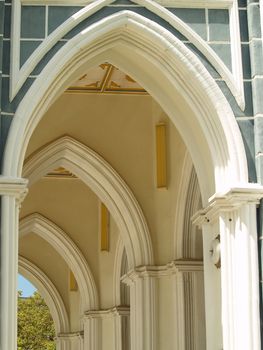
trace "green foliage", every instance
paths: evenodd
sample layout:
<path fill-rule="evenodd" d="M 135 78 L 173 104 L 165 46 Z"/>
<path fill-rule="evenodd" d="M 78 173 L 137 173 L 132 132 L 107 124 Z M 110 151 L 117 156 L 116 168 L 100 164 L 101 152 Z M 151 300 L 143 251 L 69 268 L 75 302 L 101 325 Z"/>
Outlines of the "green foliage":
<path fill-rule="evenodd" d="M 54 340 L 55 334 L 54 324 L 48 308 L 40 294 L 36 291 L 31 297 L 27 298 L 23 298 L 21 293 L 19 290 L 18 295 L 18 345 L 17 350 L 55 350 L 55 344 Z"/>

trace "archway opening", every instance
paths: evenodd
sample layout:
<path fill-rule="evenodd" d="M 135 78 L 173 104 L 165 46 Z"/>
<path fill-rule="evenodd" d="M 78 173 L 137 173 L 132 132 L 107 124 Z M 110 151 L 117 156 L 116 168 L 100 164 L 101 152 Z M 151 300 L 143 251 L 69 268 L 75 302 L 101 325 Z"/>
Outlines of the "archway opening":
<path fill-rule="evenodd" d="M 56 348 L 55 340 L 56 332 L 54 321 L 48 306 L 40 293 L 33 284 L 21 275 L 19 273 L 18 278 L 18 292 L 17 329 L 18 333 L 17 338 L 17 350 L 30 349 L 35 350 L 42 349 L 55 350 Z"/>
<path fill-rule="evenodd" d="M 124 346 L 130 343 L 128 338 L 132 332 L 127 332 L 127 327 L 130 327 L 129 314 L 135 312 L 134 297 L 130 298 L 131 288 L 124 285 L 122 281 L 131 269 L 145 264 L 147 253 L 143 239 L 149 240 L 152 244 L 153 254 L 152 265 L 166 265 L 177 258 L 198 260 L 198 264 L 202 265 L 202 249 L 200 249 L 200 234 L 198 238 L 189 228 L 187 242 L 178 238 L 184 236 L 185 226 L 179 233 L 175 228 L 175 214 L 178 209 L 178 200 L 182 178 L 191 178 L 192 164 L 186 172 L 183 166 L 188 151 L 179 133 L 167 115 L 150 94 L 129 75 L 106 61 L 105 63 L 88 70 L 69 85 L 65 91 L 52 105 L 35 128 L 28 145 L 23 171 L 23 176 L 29 179 L 29 192 L 22 206 L 21 213 L 21 225 L 37 212 L 63 229 L 81 252 L 89 266 L 98 290 L 97 314 L 102 315 L 102 309 L 117 314 L 121 320 L 119 324 L 120 332 L 116 331 L 113 319 L 109 321 L 106 316 L 101 316 L 101 339 L 107 337 L 111 343 L 118 342 Z M 69 288 L 63 264 L 52 249 L 44 242 L 45 232 L 41 233 L 41 239 L 31 234 L 24 236 L 22 228 L 20 248 L 22 254 L 41 266 L 49 277 L 56 285 L 64 301 L 70 320 L 75 319 L 68 332 L 84 332 L 85 343 L 85 323 L 83 330 L 82 318 L 89 319 L 91 310 L 93 317 L 96 312 L 91 306 L 76 313 L 76 295 Z M 191 338 L 199 349 L 204 349 L 205 330 L 192 325 L 204 324 L 204 304 L 192 317 L 195 300 L 204 300 L 202 270 L 193 277 L 199 288 L 193 286 L 187 289 L 192 307 L 188 313 L 186 303 L 183 308 L 185 332 L 191 331 Z M 165 287 L 161 286 L 162 310 L 166 310 L 165 320 L 162 312 L 163 329 L 158 330 L 160 342 L 165 342 L 163 330 L 165 324 L 174 323 L 176 316 L 168 303 L 175 303 L 171 286 L 166 299 Z M 114 275 L 116 267 L 117 242 L 120 238 L 128 254 L 122 256 L 119 278 L 120 299 L 117 304 L 114 292 Z M 178 248 L 179 241 L 192 246 L 192 250 L 181 256 L 177 256 L 177 251 L 184 252 L 185 248 Z M 170 346 L 176 342 L 174 329 L 170 329 Z M 190 225 L 191 209 L 184 219 L 186 225 Z M 190 208 L 192 201 L 200 202 L 200 192 L 198 198 L 188 199 Z M 120 197 L 129 194 L 128 200 L 122 201 Z M 125 190 L 116 191 L 120 183 Z M 132 209 L 132 215 L 127 211 L 127 207 Z M 144 252 L 138 260 L 140 250 Z M 143 226 L 148 227 L 142 231 Z"/>

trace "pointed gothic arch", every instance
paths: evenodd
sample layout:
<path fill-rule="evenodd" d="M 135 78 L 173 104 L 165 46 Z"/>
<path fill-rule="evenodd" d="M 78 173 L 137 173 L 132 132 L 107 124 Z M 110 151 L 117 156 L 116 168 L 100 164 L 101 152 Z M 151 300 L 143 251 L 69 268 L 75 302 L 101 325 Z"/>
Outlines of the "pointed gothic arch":
<path fill-rule="evenodd" d="M 189 150 L 196 169 L 201 189 L 203 204 L 207 203 L 209 197 L 216 192 L 224 191 L 231 178 L 232 185 L 247 183 L 248 176 L 246 158 L 242 138 L 230 106 L 220 89 L 196 56 L 178 39 L 159 25 L 135 13 L 128 11 L 123 11 L 110 16 L 87 28 L 70 40 L 60 50 L 49 62 L 38 77 L 20 104 L 13 121 L 8 138 L 5 152 L 3 169 L 6 176 L 20 177 L 27 144 L 36 126 L 46 111 L 53 102 L 75 78 L 88 68 L 103 62 L 109 61 L 132 76 L 154 97 L 174 123 L 181 134 Z"/>
<path fill-rule="evenodd" d="M 48 307 L 55 325 L 56 334 L 64 333 L 68 333 L 70 329 L 69 326 L 69 321 L 66 309 L 63 301 L 55 286 L 50 280 L 47 275 L 40 270 L 37 266 L 27 259 L 25 257 L 19 256 L 18 263 L 19 265 L 18 269 L 20 274 L 30 281 L 38 290 L 45 301 Z"/>
<path fill-rule="evenodd" d="M 29 186 L 46 174 L 59 166 L 63 166 L 77 176 L 97 194 L 101 201 L 105 203 L 119 226 L 127 251 L 130 268 L 141 265 L 153 264 L 153 254 L 150 236 L 145 218 L 139 205 L 131 191 L 122 179 L 106 161 L 95 152 L 83 144 L 68 136 L 64 136 L 42 148 L 36 153 L 25 163 L 23 175 L 29 179 Z"/>
<path fill-rule="evenodd" d="M 2 222 L 3 241 L 2 260 L 3 276 L 9 276 L 10 281 L 3 294 L 2 301 L 5 311 L 11 310 L 6 326 L 2 327 L 3 345 L 10 349 L 15 349 L 14 283 L 17 265 L 16 258 L 17 219 L 18 213 L 16 200 L 21 187 L 24 191 L 22 180 L 15 191 L 12 181 L 21 176 L 25 153 L 31 136 L 40 120 L 51 105 L 64 90 L 87 69 L 106 61 L 118 67 L 131 76 L 152 95 L 176 126 L 192 157 L 200 185 L 203 205 L 208 207 L 200 214 L 200 221 L 212 217 L 230 206 L 229 213 L 238 207 L 234 222 L 227 219 L 228 212 L 219 217 L 224 240 L 222 278 L 223 284 L 222 308 L 224 344 L 226 349 L 232 341 L 247 344 L 247 348 L 259 349 L 258 322 L 258 290 L 253 287 L 257 284 L 257 250 L 255 232 L 256 221 L 255 204 L 262 195 L 262 188 L 248 185 L 247 162 L 242 138 L 231 107 L 216 83 L 196 56 L 178 39 L 158 24 L 130 11 L 122 11 L 93 24 L 68 41 L 47 64 L 26 94 L 16 111 L 8 137 L 4 158 L 3 175 L 10 179 L 9 190 L 3 199 L 2 208 L 3 217 Z M 236 235 L 234 244 L 230 245 L 227 239 L 229 230 L 237 231 L 239 222 L 245 223 L 242 227 L 245 239 L 240 235 Z M 214 323 L 210 322 L 208 344 L 217 340 L 221 323 L 215 328 Z M 146 338 L 150 347 L 152 340 L 151 336 L 153 328 L 146 326 L 147 336 L 138 338 L 139 346 Z M 213 279 L 208 271 L 207 276 L 211 286 L 210 295 L 214 301 Z M 212 321 L 219 319 L 221 308 L 214 318 L 210 314 Z M 211 234 L 212 227 L 205 226 L 207 235 Z M 245 291 L 245 297 L 239 297 L 240 288 Z M 237 317 L 242 309 L 245 315 L 242 319 Z M 243 265 L 247 268 L 246 278 L 243 277 Z M 238 252 L 235 260 L 231 259 L 233 251 Z M 245 249 L 246 254 L 239 253 L 240 246 Z M 7 327 L 11 329 L 6 337 L 5 332 Z M 239 337 L 236 336 L 236 328 L 240 331 Z M 252 306 L 250 303 L 250 296 L 253 296 Z M 239 273 L 236 280 L 236 268 Z M 7 293 L 10 288 L 11 296 Z M 12 237 L 11 244 L 8 237 Z M 3 193 L 6 194 L 4 185 Z"/>
<path fill-rule="evenodd" d="M 98 309 L 99 305 L 98 293 L 93 276 L 84 257 L 76 245 L 63 230 L 54 223 L 38 213 L 34 213 L 24 218 L 20 221 L 19 232 L 20 236 L 23 236 L 29 233 L 33 233 L 39 236 L 50 244 L 62 257 L 68 265 L 75 277 L 80 291 L 81 301 L 81 310 L 83 313 L 88 310 L 94 310 Z"/>

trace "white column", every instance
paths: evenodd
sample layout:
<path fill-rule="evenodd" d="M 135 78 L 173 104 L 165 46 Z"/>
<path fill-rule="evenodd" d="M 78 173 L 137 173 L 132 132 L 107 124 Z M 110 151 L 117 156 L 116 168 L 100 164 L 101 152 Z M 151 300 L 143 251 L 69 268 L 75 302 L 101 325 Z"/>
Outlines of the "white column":
<path fill-rule="evenodd" d="M 115 345 L 114 349 L 117 350 L 129 350 L 130 348 L 130 308 L 128 307 L 116 307 L 115 310 L 116 310 L 114 314 L 114 320 L 115 338 L 114 336 L 115 341 Z"/>
<path fill-rule="evenodd" d="M 130 312 L 131 350 L 156 350 L 156 276 L 153 276 L 151 272 L 147 270 L 147 267 L 140 267 L 130 272 L 123 278 L 123 282 L 128 284 L 130 288 Z"/>
<path fill-rule="evenodd" d="M 26 180 L 22 179 L 9 179 L 0 177 L 1 212 L 1 313 L 2 317 L 1 324 L 1 349 L 17 350 L 17 285 L 18 263 L 18 222 L 20 205 L 27 192 L 26 186 L 27 184 Z"/>
<path fill-rule="evenodd" d="M 114 348 L 114 350 L 125 350 L 129 349 L 129 322 L 130 308 L 123 306 L 119 306 L 108 309 L 92 311 L 87 312 L 84 316 L 84 350 L 94 350 L 109 349 Z"/>
<path fill-rule="evenodd" d="M 56 338 L 56 350 L 84 350 L 83 341 L 83 336 L 81 332 L 76 332 L 74 333 L 67 333 L 59 334 Z"/>
<path fill-rule="evenodd" d="M 218 222 L 213 224 L 208 223 L 207 225 L 205 221 L 202 228 L 203 236 L 203 257 L 204 263 L 205 297 L 206 328 L 206 346 L 207 350 L 212 349 L 223 349 L 222 323 L 221 316 L 221 268 L 216 267 L 212 259 L 212 243 L 219 234 Z"/>
<path fill-rule="evenodd" d="M 221 313 L 223 340 L 223 350 L 260 350 L 259 298 L 258 254 L 257 241 L 256 216 L 256 205 L 263 194 L 262 186 L 249 185 L 245 188 L 238 188 L 232 189 L 223 194 L 213 196 L 208 207 L 199 214 L 199 222 L 205 223 L 212 226 L 216 223 L 220 234 L 221 258 L 221 296 L 222 300 Z M 205 289 L 208 283 L 213 283 L 211 276 L 207 276 Z M 213 318 L 206 321 L 213 323 Z M 215 350 L 209 346 L 207 350 Z M 205 315 L 209 318 L 209 312 Z"/>
<path fill-rule="evenodd" d="M 204 289 L 202 288 L 203 280 L 203 262 L 196 260 L 178 260 L 170 263 L 168 273 L 172 274 L 174 283 L 173 292 L 174 298 L 174 307 L 173 305 L 175 323 L 174 336 L 175 349 L 182 350 L 188 350 L 193 349 L 200 350 L 204 349 L 205 328 L 204 324 L 205 320 L 204 309 L 204 294 L 203 296 Z"/>
<path fill-rule="evenodd" d="M 95 311 L 96 312 L 89 314 L 88 312 L 84 317 L 84 350 L 100 350 L 101 348 L 101 338 L 100 340 L 101 332 L 101 319 L 97 316 L 97 312 Z"/>

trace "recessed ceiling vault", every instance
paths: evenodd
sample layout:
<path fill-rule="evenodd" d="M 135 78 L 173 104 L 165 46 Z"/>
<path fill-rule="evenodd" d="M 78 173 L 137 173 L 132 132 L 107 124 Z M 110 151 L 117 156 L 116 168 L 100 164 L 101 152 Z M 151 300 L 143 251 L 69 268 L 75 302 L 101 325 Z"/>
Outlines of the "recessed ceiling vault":
<path fill-rule="evenodd" d="M 105 63 L 91 69 L 86 73 L 84 74 L 68 88 L 65 92 L 68 93 L 81 93 L 120 94 L 147 94 L 147 92 L 134 80 L 128 75 L 109 63 Z"/>

